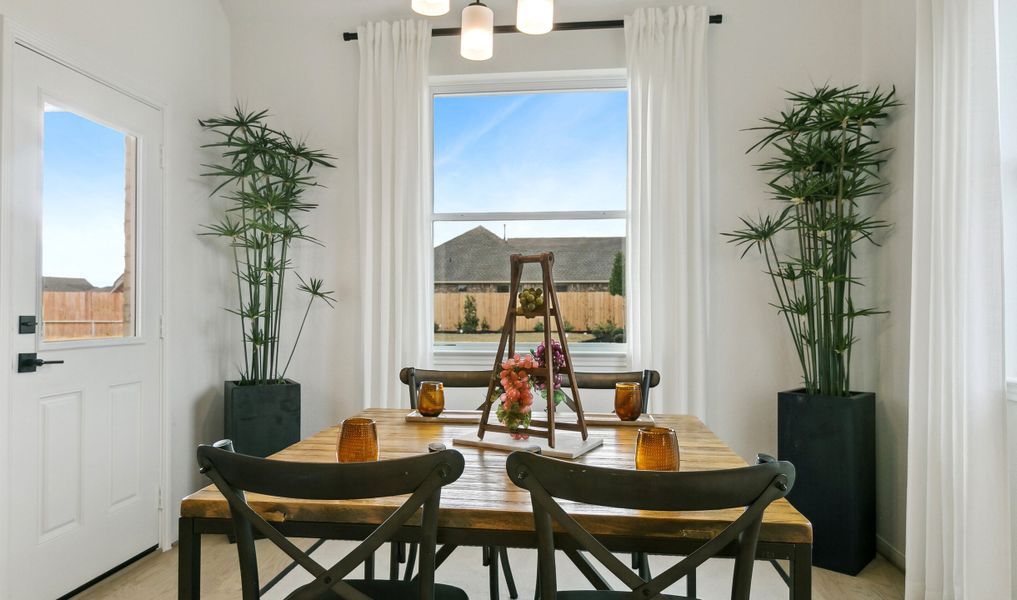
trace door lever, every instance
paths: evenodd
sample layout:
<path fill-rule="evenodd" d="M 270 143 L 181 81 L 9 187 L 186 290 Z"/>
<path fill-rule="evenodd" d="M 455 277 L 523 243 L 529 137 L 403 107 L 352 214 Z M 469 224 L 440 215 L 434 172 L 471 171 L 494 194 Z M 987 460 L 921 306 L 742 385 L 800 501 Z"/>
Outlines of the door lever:
<path fill-rule="evenodd" d="M 38 366 L 39 367 L 48 364 L 63 364 L 64 360 L 53 360 L 49 361 L 38 358 L 36 353 L 18 353 L 18 366 L 17 373 L 23 373 L 36 372 Z"/>

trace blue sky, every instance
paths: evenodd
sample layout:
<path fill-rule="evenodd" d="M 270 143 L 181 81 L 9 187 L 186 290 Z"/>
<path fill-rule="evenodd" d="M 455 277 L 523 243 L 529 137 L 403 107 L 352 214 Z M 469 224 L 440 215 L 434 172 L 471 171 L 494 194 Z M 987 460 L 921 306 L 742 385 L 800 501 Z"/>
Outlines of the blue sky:
<path fill-rule="evenodd" d="M 47 107 L 45 112 L 43 158 L 42 263 L 43 276 L 84 277 L 97 287 L 110 286 L 124 271 L 125 135 L 75 114 Z"/>
<path fill-rule="evenodd" d="M 627 157 L 627 91 L 571 92 L 435 97 L 434 105 L 434 212 L 472 212 L 624 210 L 626 203 Z M 624 220 L 602 220 L 567 222 L 515 221 L 485 221 L 480 214 L 475 222 L 437 222 L 434 234 L 436 245 L 480 224 L 502 236 L 505 225 L 509 237 L 576 236 L 624 236 Z"/>

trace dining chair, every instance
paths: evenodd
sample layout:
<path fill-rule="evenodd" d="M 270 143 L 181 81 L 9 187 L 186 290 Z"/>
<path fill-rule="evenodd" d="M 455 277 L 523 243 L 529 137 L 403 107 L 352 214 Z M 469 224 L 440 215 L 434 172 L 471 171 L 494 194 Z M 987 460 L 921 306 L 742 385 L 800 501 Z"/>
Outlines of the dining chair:
<path fill-rule="evenodd" d="M 617 383 L 640 383 L 641 393 L 641 412 L 646 413 L 649 407 L 649 401 L 651 390 L 659 385 L 661 380 L 660 372 L 654 370 L 645 370 L 641 371 L 615 372 L 576 372 L 577 388 L 582 389 L 614 389 Z M 564 390 L 570 386 L 569 376 L 564 373 L 562 386 Z"/>
<path fill-rule="evenodd" d="M 243 600 L 257 600 L 260 596 L 255 540 L 255 532 L 267 538 L 313 576 L 313 581 L 299 587 L 287 596 L 287 600 L 312 600 L 337 599 L 362 600 L 400 598 L 427 600 L 463 600 L 469 598 L 462 589 L 434 582 L 438 511 L 442 487 L 456 481 L 464 471 L 464 459 L 458 451 L 446 450 L 399 459 L 360 463 L 304 463 L 272 460 L 234 453 L 230 440 L 223 440 L 211 445 L 199 445 L 196 457 L 201 471 L 210 478 L 229 503 L 237 541 Z M 247 492 L 272 496 L 318 500 L 349 500 L 409 495 L 408 499 L 342 559 L 327 569 L 284 536 L 247 503 Z M 420 555 L 418 576 L 413 581 L 361 579 L 347 579 L 351 572 L 366 560 L 423 507 L 419 530 Z"/>
<path fill-rule="evenodd" d="M 775 500 L 785 496 L 794 484 L 795 470 L 790 462 L 773 461 L 742 468 L 695 472 L 671 472 L 643 471 L 598 467 L 555 459 L 532 453 L 516 451 L 507 458 L 506 468 L 509 476 L 516 485 L 530 492 L 538 544 L 538 581 L 540 596 L 545 600 L 598 600 L 612 598 L 692 600 L 689 596 L 662 595 L 664 590 L 683 578 L 708 559 L 728 550 L 734 550 L 735 560 L 731 600 L 748 600 L 758 538 L 764 510 Z M 704 511 L 743 508 L 743 512 L 726 527 L 671 567 L 648 580 L 634 573 L 596 538 L 581 526 L 559 503 L 558 499 L 594 505 L 635 510 L 668 511 Z M 632 591 L 558 591 L 556 586 L 554 532 L 555 524 Z"/>
<path fill-rule="evenodd" d="M 407 385 L 411 410 L 417 408 L 417 394 L 420 382 L 427 381 L 439 381 L 447 388 L 470 388 L 487 389 L 492 375 L 492 370 L 470 371 L 438 370 L 427 370 L 407 367 L 400 370 L 399 378 L 402 383 Z M 492 600 L 498 600 L 500 592 L 499 562 L 508 589 L 510 598 L 514 600 L 518 598 L 518 594 L 506 547 L 482 547 L 482 564 L 489 568 L 489 592 Z M 398 577 L 398 566 L 404 559 L 407 563 L 404 580 L 410 579 L 413 572 L 413 564 L 417 549 L 416 544 L 410 544 L 407 557 L 403 544 L 393 544 L 390 566 L 390 577 L 394 579 Z M 438 567 L 456 549 L 455 545 L 445 544 L 438 551 Z"/>

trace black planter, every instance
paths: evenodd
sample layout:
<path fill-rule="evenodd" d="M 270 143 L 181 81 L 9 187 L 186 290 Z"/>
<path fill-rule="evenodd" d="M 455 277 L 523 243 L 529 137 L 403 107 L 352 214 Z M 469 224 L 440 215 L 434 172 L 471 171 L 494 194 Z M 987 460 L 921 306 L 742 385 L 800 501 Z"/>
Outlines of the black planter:
<path fill-rule="evenodd" d="M 286 379 L 284 384 L 269 384 L 241 385 L 235 381 L 226 381 L 224 387 L 225 417 L 225 437 L 233 441 L 235 450 L 239 453 L 264 457 L 284 449 L 300 440 L 300 384 Z"/>
<path fill-rule="evenodd" d="M 856 576 L 875 556 L 875 393 L 856 393 L 848 397 L 836 397 L 806 394 L 803 389 L 778 393 L 778 458 L 794 463 L 797 472 L 795 484 L 787 498 L 814 526 L 813 565 Z"/>

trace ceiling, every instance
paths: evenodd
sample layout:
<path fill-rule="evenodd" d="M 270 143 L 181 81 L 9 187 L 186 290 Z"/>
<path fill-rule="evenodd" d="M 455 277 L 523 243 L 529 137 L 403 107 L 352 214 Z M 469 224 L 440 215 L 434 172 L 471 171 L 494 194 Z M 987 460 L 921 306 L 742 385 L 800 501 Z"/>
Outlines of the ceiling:
<path fill-rule="evenodd" d="M 245 21 L 327 19 L 335 22 L 337 26 L 354 26 L 366 21 L 403 19 L 417 16 L 410 8 L 410 0 L 220 0 L 231 23 L 241 23 Z M 618 19 L 638 6 L 671 5 L 674 0 L 556 0 L 556 21 L 604 19 Z M 515 0 L 484 0 L 495 11 L 497 24 L 510 24 L 514 22 Z M 435 27 L 458 26 L 460 10 L 472 0 L 452 0 L 452 8 L 446 16 L 429 19 Z"/>

